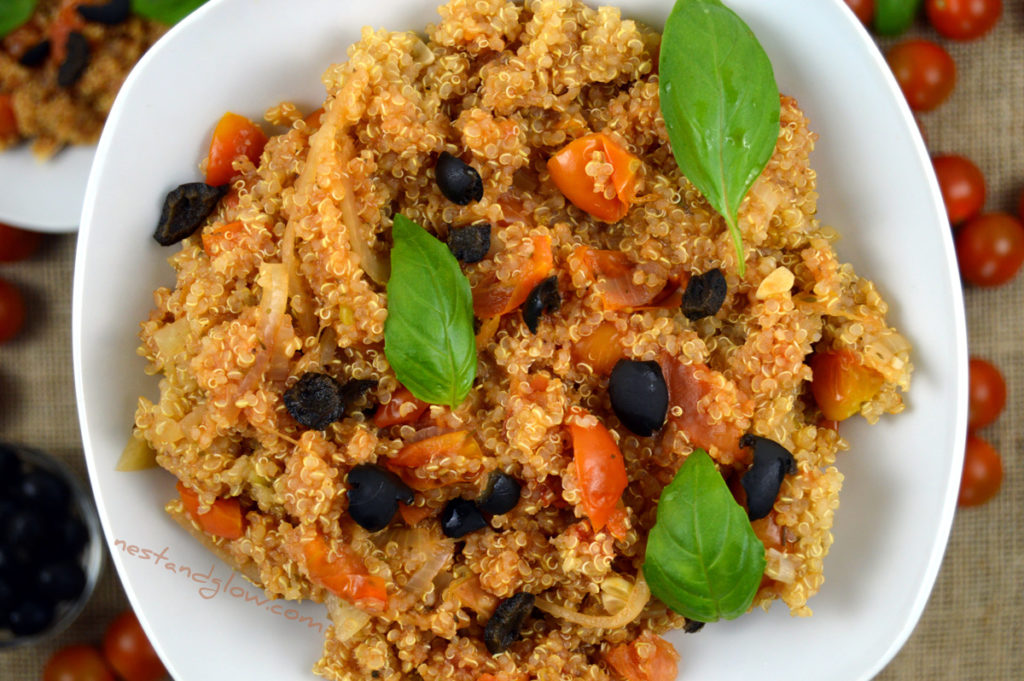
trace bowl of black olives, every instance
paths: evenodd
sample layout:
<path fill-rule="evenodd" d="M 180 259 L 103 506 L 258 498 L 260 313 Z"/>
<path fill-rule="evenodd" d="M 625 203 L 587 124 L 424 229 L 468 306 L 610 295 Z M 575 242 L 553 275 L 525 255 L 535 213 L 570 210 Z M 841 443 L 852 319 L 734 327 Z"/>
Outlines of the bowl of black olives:
<path fill-rule="evenodd" d="M 91 595 L 101 571 L 103 559 L 102 534 L 91 496 L 68 467 L 56 458 L 25 446 L 0 443 L 0 649 L 38 642 L 61 632 L 78 616 Z"/>

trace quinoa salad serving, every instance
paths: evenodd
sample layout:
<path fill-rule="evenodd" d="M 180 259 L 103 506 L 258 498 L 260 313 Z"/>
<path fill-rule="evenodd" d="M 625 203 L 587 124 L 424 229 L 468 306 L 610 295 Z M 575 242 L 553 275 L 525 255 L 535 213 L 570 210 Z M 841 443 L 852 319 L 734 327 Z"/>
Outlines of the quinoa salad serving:
<path fill-rule="evenodd" d="M 797 101 L 778 92 L 767 57 L 746 25 L 718 0 L 678 0 L 662 32 L 579 0 L 449 0 L 436 23 L 416 32 L 365 28 L 345 61 L 326 68 L 321 109 L 278 102 L 257 122 L 232 111 L 211 123 L 212 141 L 197 178 L 171 178 L 153 238 L 167 248 L 177 281 L 156 291 L 138 350 L 159 382 L 158 398 L 140 398 L 121 470 L 159 465 L 178 479 L 165 511 L 217 555 L 274 598 L 324 602 L 331 622 L 315 673 L 333 680 L 512 681 L 544 679 L 671 681 L 686 665 L 663 635 L 678 628 L 691 635 L 777 601 L 797 617 L 811 615 L 809 600 L 820 589 L 843 477 L 836 466 L 845 418 L 876 420 L 902 411 L 912 369 L 909 342 L 886 322 L 887 303 L 832 247 L 839 233 L 817 219 L 816 175 L 809 162 L 817 138 Z M 705 37 L 732 46 L 725 68 Z"/>

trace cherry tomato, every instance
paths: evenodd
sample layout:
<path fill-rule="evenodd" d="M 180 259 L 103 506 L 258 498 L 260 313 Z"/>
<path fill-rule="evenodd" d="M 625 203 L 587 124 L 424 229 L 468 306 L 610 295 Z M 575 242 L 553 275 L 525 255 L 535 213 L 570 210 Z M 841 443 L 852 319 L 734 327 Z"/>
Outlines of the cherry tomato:
<path fill-rule="evenodd" d="M 115 677 L 99 650 L 89 645 L 78 644 L 65 647 L 55 652 L 48 660 L 43 670 L 42 681 L 115 681 Z"/>
<path fill-rule="evenodd" d="M 968 428 L 972 431 L 990 424 L 995 421 L 1005 406 L 1007 391 L 1006 384 L 1000 370 L 989 362 L 978 357 L 971 357 L 969 363 L 969 397 Z"/>
<path fill-rule="evenodd" d="M 941 155 L 933 157 L 933 164 L 949 219 L 952 225 L 956 225 L 978 214 L 984 206 L 986 191 L 985 181 L 981 171 L 970 159 L 957 155 Z"/>
<path fill-rule="evenodd" d="M 257 163 L 268 140 L 265 134 L 259 125 L 240 115 L 228 112 L 222 116 L 213 133 L 206 166 L 206 183 L 212 186 L 218 186 L 230 183 L 236 175 L 231 163 L 242 154 Z"/>
<path fill-rule="evenodd" d="M 568 425 L 572 441 L 574 462 L 581 493 L 583 510 L 590 519 L 594 530 L 598 531 L 605 526 L 628 483 L 622 452 L 606 427 L 592 415 L 587 426 L 574 422 Z"/>
<path fill-rule="evenodd" d="M 37 249 L 43 237 L 40 233 L 21 229 L 0 223 L 0 262 L 14 262 L 29 258 Z"/>
<path fill-rule="evenodd" d="M 928 19 L 938 33 L 947 38 L 958 40 L 972 40 L 980 37 L 992 29 L 999 19 L 1002 11 L 1002 0 L 926 0 L 925 7 Z"/>
<path fill-rule="evenodd" d="M 1018 207 L 1018 216 L 1021 221 L 1024 222 L 1024 189 L 1022 189 L 1019 200 Z"/>
<path fill-rule="evenodd" d="M 329 591 L 363 609 L 379 611 L 386 607 L 388 598 L 386 581 L 382 577 L 370 575 L 361 558 L 345 543 L 337 544 L 331 552 L 331 547 L 321 534 L 317 533 L 308 538 L 303 545 L 303 553 L 306 569 L 311 580 L 319 584 Z"/>
<path fill-rule="evenodd" d="M 958 230 L 955 236 L 955 244 L 960 273 L 965 281 L 980 286 L 997 286 L 1008 282 L 1016 275 L 1024 261 L 1024 227 L 1016 218 L 1004 213 L 985 213 L 971 219 Z"/>
<path fill-rule="evenodd" d="M 822 414 L 828 420 L 841 421 L 859 412 L 863 403 L 871 399 L 882 386 L 884 379 L 880 373 L 861 364 L 855 354 L 848 350 L 814 352 L 809 361 L 812 372 L 811 391 Z"/>
<path fill-rule="evenodd" d="M 611 647 L 603 657 L 624 681 L 674 681 L 678 675 L 678 663 L 680 656 L 672 645 L 659 636 L 644 633 L 638 639 Z"/>
<path fill-rule="evenodd" d="M 418 399 L 406 388 L 402 386 L 392 394 L 391 401 L 379 407 L 373 417 L 374 425 L 380 428 L 401 424 L 411 424 L 416 422 L 425 411 L 429 408 L 429 404 Z M 412 403 L 412 407 L 403 408 L 403 406 Z"/>
<path fill-rule="evenodd" d="M 245 531 L 245 523 L 243 514 L 238 498 L 216 499 L 207 512 L 199 513 L 200 500 L 197 493 L 186 487 L 179 481 L 176 488 L 188 513 L 199 525 L 204 531 L 219 537 L 230 539 L 237 539 L 243 536 Z"/>
<path fill-rule="evenodd" d="M 150 643 L 135 614 L 129 610 L 118 616 L 109 626 L 103 639 L 103 652 L 110 665 L 123 681 L 156 681 L 167 676 L 166 669 Z"/>
<path fill-rule="evenodd" d="M 968 434 L 967 438 L 964 463 L 957 505 L 965 507 L 981 505 L 990 500 L 999 490 L 1004 475 L 1000 455 L 988 442 L 973 434 Z"/>
<path fill-rule="evenodd" d="M 561 192 L 576 206 L 602 221 L 612 223 L 621 220 L 626 214 L 636 195 L 636 174 L 640 167 L 641 161 L 604 133 L 592 133 L 571 142 L 550 158 L 547 164 L 552 180 Z M 614 194 L 610 198 L 595 185 L 594 178 L 586 172 L 596 152 L 601 152 L 605 162 L 611 164 L 612 172 L 610 183 Z"/>
<path fill-rule="evenodd" d="M 875 11 L 875 0 L 844 0 L 856 16 L 864 25 L 869 26 L 873 19 Z"/>
<path fill-rule="evenodd" d="M 10 94 L 0 93 L 0 142 L 7 143 L 12 142 L 18 139 L 19 134 L 16 117 L 13 105 L 13 99 Z"/>
<path fill-rule="evenodd" d="M 15 286 L 4 279 L 0 279 L 0 343 L 9 340 L 17 334 L 24 324 L 26 311 L 24 301 L 20 292 Z"/>
<path fill-rule="evenodd" d="M 930 111 L 945 101 L 952 92 L 956 79 L 956 69 L 954 61 L 947 51 L 935 42 L 922 39 L 910 39 L 894 45 L 887 54 L 886 59 L 910 107 L 915 111 Z"/>

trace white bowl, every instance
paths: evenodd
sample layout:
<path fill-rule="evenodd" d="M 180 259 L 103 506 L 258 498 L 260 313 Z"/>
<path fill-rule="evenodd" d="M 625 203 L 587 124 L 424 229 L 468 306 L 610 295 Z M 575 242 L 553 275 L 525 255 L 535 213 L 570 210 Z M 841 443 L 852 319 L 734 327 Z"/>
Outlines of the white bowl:
<path fill-rule="evenodd" d="M 781 91 L 796 96 L 820 137 L 812 162 L 819 174 L 819 218 L 844 233 L 837 250 L 862 274 L 875 281 L 891 305 L 890 320 L 913 342 L 916 370 L 906 412 L 869 428 L 858 419 L 843 428 L 853 447 L 837 464 L 846 477 L 821 593 L 811 600 L 813 619 L 790 618 L 784 606 L 708 627 L 698 635 L 671 635 L 682 654 L 681 679 L 785 678 L 789 681 L 868 680 L 896 654 L 919 618 L 938 570 L 954 511 L 966 429 L 966 335 L 961 292 L 951 238 L 927 154 L 913 119 L 873 42 L 840 0 L 729 0 L 729 4 L 750 24 L 772 59 Z M 86 454 L 112 556 L 136 611 L 172 674 L 179 679 L 260 678 L 307 679 L 320 651 L 327 616 L 321 606 L 262 601 L 262 593 L 232 573 L 166 516 L 161 505 L 173 495 L 173 478 L 162 471 L 120 474 L 113 467 L 127 438 L 138 395 L 156 396 L 156 381 L 143 374 L 143 362 L 136 355 L 138 323 L 150 312 L 153 288 L 174 282 L 167 255 L 150 237 L 167 188 L 194 179 L 213 124 L 226 109 L 257 117 L 267 106 L 289 98 L 313 109 L 324 100 L 319 77 L 329 63 L 341 60 L 363 26 L 418 30 L 436 19 L 434 0 L 340 3 L 336 0 L 217 0 L 179 24 L 144 57 L 123 87 L 103 133 L 85 199 L 75 274 L 73 332 L 76 384 Z M 618 0 L 626 15 L 659 25 L 672 7 L 668 0 Z"/>
<path fill-rule="evenodd" d="M 22 144 L 18 148 L 0 152 L 0 176 L 3 182 L 3 189 L 0 193 L 0 222 L 37 231 L 58 233 L 75 231 L 78 227 L 89 173 L 96 149 L 95 145 L 68 147 L 47 161 L 40 161 L 32 153 L 28 145 Z"/>

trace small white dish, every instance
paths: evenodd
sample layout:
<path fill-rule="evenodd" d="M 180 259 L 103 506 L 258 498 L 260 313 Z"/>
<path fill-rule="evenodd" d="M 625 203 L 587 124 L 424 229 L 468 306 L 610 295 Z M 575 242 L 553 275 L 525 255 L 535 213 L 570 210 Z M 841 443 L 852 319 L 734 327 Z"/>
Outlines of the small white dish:
<path fill-rule="evenodd" d="M 73 232 L 77 230 L 90 169 L 96 150 L 96 145 L 67 147 L 48 160 L 39 160 L 32 153 L 29 144 L 22 144 L 15 148 L 0 152 L 0 176 L 3 182 L 3 189 L 0 193 L 0 222 L 36 231 L 56 233 Z"/>
<path fill-rule="evenodd" d="M 911 340 L 916 370 L 905 413 L 870 427 L 856 419 L 842 427 L 853 448 L 838 459 L 845 480 L 822 592 L 810 601 L 814 618 L 791 618 L 783 605 L 708 627 L 698 635 L 669 635 L 682 654 L 680 678 L 725 681 L 783 677 L 790 681 L 867 681 L 893 657 L 918 621 L 938 571 L 954 512 L 966 430 L 967 346 L 962 297 L 953 246 L 927 153 L 912 117 L 877 48 L 841 0 L 727 0 L 759 36 L 773 62 L 781 91 L 797 98 L 820 137 L 812 162 L 819 175 L 819 217 L 842 232 L 839 254 L 875 283 L 891 306 L 890 321 Z M 268 106 L 289 99 L 314 109 L 324 100 L 319 78 L 329 63 L 342 60 L 363 26 L 419 30 L 437 19 L 434 0 L 340 3 L 336 0 L 214 0 L 170 31 L 141 61 L 121 91 L 100 141 L 84 204 L 74 283 L 73 334 L 76 386 L 86 457 L 113 560 L 141 621 L 174 677 L 192 680 L 230 678 L 310 679 L 328 621 L 322 606 L 268 600 L 180 529 L 161 509 L 173 493 L 173 478 L 161 470 L 127 474 L 113 469 L 129 433 L 138 395 L 156 397 L 156 380 L 146 376 L 136 352 L 138 324 L 151 310 L 153 288 L 174 282 L 168 255 L 151 237 L 164 194 L 179 183 L 195 180 L 214 123 L 227 109 L 257 118 Z M 625 15 L 660 26 L 671 7 L 670 0 L 617 0 Z"/>

